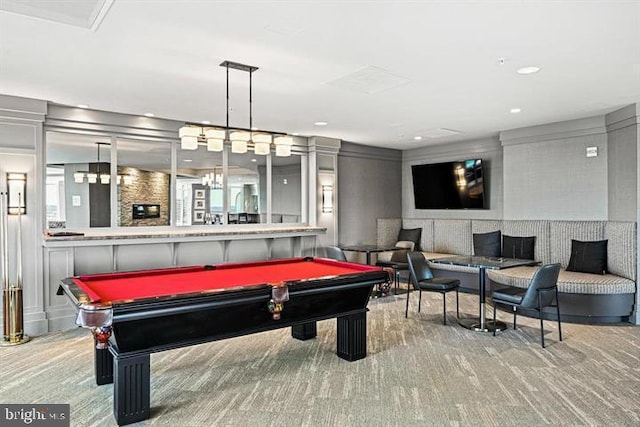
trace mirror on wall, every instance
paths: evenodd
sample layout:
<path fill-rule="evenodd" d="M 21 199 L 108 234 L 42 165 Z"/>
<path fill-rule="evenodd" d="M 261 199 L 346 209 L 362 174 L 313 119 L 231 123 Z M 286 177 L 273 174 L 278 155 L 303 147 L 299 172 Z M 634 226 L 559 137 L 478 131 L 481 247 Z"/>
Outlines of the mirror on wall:
<path fill-rule="evenodd" d="M 116 225 L 124 227 L 147 226 L 170 226 L 171 143 L 117 138 L 117 152 L 117 216 Z"/>
<path fill-rule="evenodd" d="M 60 228 L 79 229 L 95 227 L 179 226 L 270 223 L 301 223 L 307 220 L 303 216 L 304 181 L 303 173 L 306 156 L 294 153 L 288 157 L 278 157 L 273 151 L 268 155 L 256 155 L 251 146 L 246 153 L 232 153 L 228 146 L 221 152 L 209 151 L 202 145 L 195 150 L 176 149 L 175 194 L 172 190 L 172 142 L 154 141 L 112 136 L 71 133 L 50 130 L 46 132 L 46 228 L 51 229 Z M 268 199 L 271 195 L 271 216 L 267 217 Z M 271 173 L 271 192 L 267 188 L 267 176 Z"/>
<path fill-rule="evenodd" d="M 266 176 L 267 156 L 257 155 L 250 148 L 247 153 L 239 154 L 229 152 L 227 186 L 227 195 L 229 202 L 229 209 L 227 213 L 227 220 L 229 224 L 241 224 L 266 223 L 266 191 L 260 191 L 266 187 Z"/>
<path fill-rule="evenodd" d="M 111 139 L 107 137 L 56 132 L 46 132 L 46 156 L 47 160 L 46 177 L 46 228 L 73 228 L 110 227 L 111 209 L 110 195 L 112 183 L 110 177 L 110 151 Z"/>
<path fill-rule="evenodd" d="M 170 183 L 171 143 L 128 139 L 50 131 L 46 133 L 46 156 L 47 160 L 46 179 L 46 227 L 50 229 L 61 228 L 77 228 L 110 227 L 112 223 L 112 209 L 116 209 L 115 225 L 124 227 L 141 226 L 161 226 L 170 224 Z M 114 172 L 111 163 L 111 152 L 115 146 L 117 162 Z M 111 201 L 113 185 L 117 188 L 115 203 Z"/>
<path fill-rule="evenodd" d="M 303 156 L 293 154 L 288 157 L 282 157 L 272 156 L 272 223 L 299 223 L 304 220 L 301 216 L 302 210 L 302 168 L 301 164 Z"/>
<path fill-rule="evenodd" d="M 224 213 L 223 174 L 223 152 L 207 151 L 205 146 L 199 146 L 197 150 L 177 150 L 176 202 L 176 225 L 182 226 L 193 225 L 221 225 L 225 223 Z"/>

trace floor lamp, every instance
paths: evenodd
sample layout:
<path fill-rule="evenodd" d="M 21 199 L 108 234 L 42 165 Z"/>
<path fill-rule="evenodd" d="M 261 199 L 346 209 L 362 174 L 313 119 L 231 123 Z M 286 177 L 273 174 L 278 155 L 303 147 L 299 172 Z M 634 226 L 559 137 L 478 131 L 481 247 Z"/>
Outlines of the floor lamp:
<path fill-rule="evenodd" d="M 26 185 L 26 174 L 7 173 L 7 192 L 0 194 L 0 257 L 2 261 L 3 332 L 0 345 L 4 346 L 21 344 L 29 341 L 29 337 L 24 333 L 23 306 L 22 249 L 22 216 L 26 211 L 26 199 L 25 195 Z M 16 237 L 16 283 L 11 286 L 9 276 L 9 223 L 8 218 L 9 212 L 16 214 L 18 227 Z M 10 192 L 13 186 L 13 194 Z"/>

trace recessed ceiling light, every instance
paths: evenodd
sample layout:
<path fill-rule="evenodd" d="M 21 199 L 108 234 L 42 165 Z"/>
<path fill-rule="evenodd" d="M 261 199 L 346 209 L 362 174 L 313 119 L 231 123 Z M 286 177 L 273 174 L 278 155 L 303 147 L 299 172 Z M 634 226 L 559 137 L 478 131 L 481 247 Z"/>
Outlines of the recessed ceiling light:
<path fill-rule="evenodd" d="M 190 159 L 184 159 L 183 162 L 191 162 L 194 160 Z"/>
<path fill-rule="evenodd" d="M 252 157 L 251 162 L 257 162 L 257 159 L 253 158 Z"/>
<path fill-rule="evenodd" d="M 154 117 L 154 114 L 152 113 L 145 113 L 144 116 L 149 117 Z"/>
<path fill-rule="evenodd" d="M 539 72 L 541 68 L 536 66 L 526 66 L 528 67 L 523 67 L 517 70 L 517 73 L 520 74 L 526 75 L 527 74 L 531 74 Z"/>
<path fill-rule="evenodd" d="M 89 108 L 89 106 L 85 104 L 78 104 L 77 107 L 80 108 L 85 109 Z"/>
<path fill-rule="evenodd" d="M 329 123 L 322 121 L 318 121 L 314 123 L 314 125 L 319 126 L 325 126 Z"/>
<path fill-rule="evenodd" d="M 415 135 L 414 140 L 418 141 L 422 140 L 422 136 L 416 136 Z"/>
<path fill-rule="evenodd" d="M 512 108 L 511 110 L 510 108 L 510 113 L 516 114 L 521 112 L 521 109 L 519 108 Z"/>
<path fill-rule="evenodd" d="M 209 125 L 211 122 L 208 120 L 204 120 L 200 123 L 207 125 Z"/>

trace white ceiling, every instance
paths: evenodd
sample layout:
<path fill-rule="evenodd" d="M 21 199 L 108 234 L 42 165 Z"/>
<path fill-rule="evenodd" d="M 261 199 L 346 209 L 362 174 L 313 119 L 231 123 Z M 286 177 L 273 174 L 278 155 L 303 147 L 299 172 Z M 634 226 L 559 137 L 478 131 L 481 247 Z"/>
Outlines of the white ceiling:
<path fill-rule="evenodd" d="M 353 142 L 400 149 L 496 135 L 501 130 L 603 114 L 640 100 L 640 1 L 242 1 L 138 0 L 92 1 L 94 8 L 77 9 L 79 0 L 49 2 L 0 0 L 0 93 L 42 99 L 69 105 L 86 104 L 95 109 L 134 114 L 154 113 L 157 117 L 194 122 L 209 120 L 215 124 L 225 124 L 225 69 L 218 66 L 224 59 L 260 67 L 253 75 L 253 124 L 261 129 L 338 138 Z M 248 73 L 230 70 L 231 126 L 248 127 Z M 28 3 L 38 18 L 15 12 L 15 3 Z M 539 73 L 525 76 L 515 73 L 518 68 L 531 65 L 543 67 Z M 459 131 L 457 135 L 427 138 L 441 128 Z M 330 123 L 324 127 L 313 126 L 317 120 Z M 510 114 L 510 108 L 522 108 L 520 114 Z M 60 16 L 75 13 L 70 22 Z M 412 139 L 419 134 L 425 136 L 421 142 Z M 84 24 L 68 24 L 84 18 Z"/>

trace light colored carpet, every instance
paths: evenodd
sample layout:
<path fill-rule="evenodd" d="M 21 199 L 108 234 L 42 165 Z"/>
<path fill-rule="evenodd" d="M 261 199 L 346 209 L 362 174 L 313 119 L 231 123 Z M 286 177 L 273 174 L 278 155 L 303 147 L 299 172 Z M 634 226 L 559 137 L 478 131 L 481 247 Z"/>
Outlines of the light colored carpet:
<path fill-rule="evenodd" d="M 602 326 L 564 324 L 564 342 L 557 342 L 557 325 L 546 321 L 547 349 L 540 348 L 538 320 L 519 317 L 519 330 L 509 329 L 496 337 L 463 329 L 455 323 L 455 303 L 453 295 L 448 296 L 448 326 L 442 325 L 440 294 L 423 294 L 422 314 L 417 313 L 417 298 L 412 298 L 409 320 L 404 318 L 405 295 L 371 300 L 368 321 L 368 358 L 355 362 L 347 362 L 335 356 L 335 319 L 318 323 L 318 338 L 302 342 L 291 338 L 289 328 L 151 355 L 151 392 L 152 418 L 139 425 L 203 426 L 416 426 L 439 425 L 459 426 L 478 425 L 498 426 L 571 425 L 640 426 L 640 327 L 628 325 Z M 0 401 L 4 403 L 70 403 L 72 426 L 115 426 L 112 411 L 112 385 L 94 385 L 92 341 L 88 330 L 77 329 L 38 337 L 22 346 L 0 348 Z M 461 313 L 477 312 L 477 296 L 461 294 Z M 510 323 L 511 315 L 500 311 L 498 317 Z"/>

